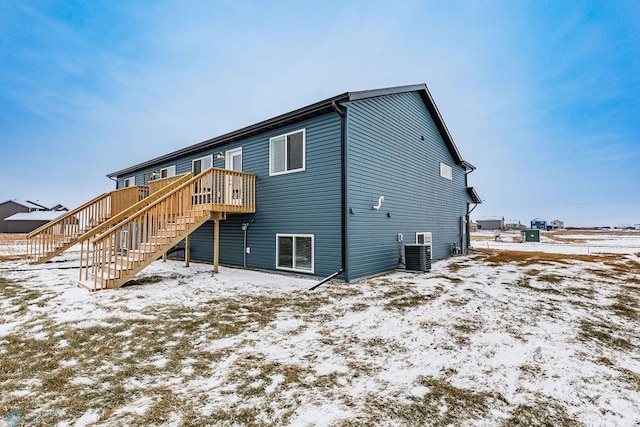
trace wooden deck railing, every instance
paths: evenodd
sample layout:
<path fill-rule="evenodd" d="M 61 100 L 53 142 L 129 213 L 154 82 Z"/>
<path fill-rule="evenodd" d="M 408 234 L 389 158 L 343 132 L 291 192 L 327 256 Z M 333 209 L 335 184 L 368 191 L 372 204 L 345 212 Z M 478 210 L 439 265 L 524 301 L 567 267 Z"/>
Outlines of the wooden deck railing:
<path fill-rule="evenodd" d="M 145 197 L 148 193 L 148 186 L 134 186 L 105 193 L 75 209 L 29 233 L 27 237 L 27 250 L 29 258 L 32 263 L 38 263 L 43 262 L 60 253 L 76 242 L 78 237 Z"/>
<path fill-rule="evenodd" d="M 155 193 L 161 189 L 176 181 L 183 179 L 185 175 L 193 176 L 191 172 L 186 174 L 176 175 L 169 177 L 157 179 L 148 182 L 149 190 L 149 194 L 151 195 Z"/>
<path fill-rule="evenodd" d="M 110 217 L 115 215 L 123 211 L 149 195 L 149 186 L 133 186 L 113 191 L 110 193 L 111 205 L 111 213 Z"/>
<path fill-rule="evenodd" d="M 140 210 L 154 202 L 166 194 L 174 190 L 175 188 L 189 180 L 193 175 L 189 171 L 189 173 L 178 175 L 165 180 L 158 180 L 165 184 L 164 186 L 159 188 L 156 186 L 152 193 L 152 188 L 150 185 L 149 188 L 150 195 L 146 197 L 94 228 L 82 235 L 78 237 L 78 243 L 82 243 L 90 238 L 95 236 L 101 233 L 125 219 Z"/>
<path fill-rule="evenodd" d="M 93 290 L 119 287 L 154 260 L 188 235 L 209 219 L 212 212 L 225 213 L 255 213 L 255 175 L 215 168 L 211 168 L 180 185 L 151 204 L 95 237 L 89 244 L 81 246 L 81 258 L 80 283 Z"/>

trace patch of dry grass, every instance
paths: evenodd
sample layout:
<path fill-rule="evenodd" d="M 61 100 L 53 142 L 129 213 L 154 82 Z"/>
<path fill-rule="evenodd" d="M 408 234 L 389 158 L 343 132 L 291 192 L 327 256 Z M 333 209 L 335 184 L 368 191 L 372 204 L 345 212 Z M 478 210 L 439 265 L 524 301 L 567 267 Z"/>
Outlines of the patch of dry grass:
<path fill-rule="evenodd" d="M 621 380 L 631 388 L 637 391 L 640 391 L 640 374 L 625 368 L 618 368 L 618 370 L 621 374 Z"/>
<path fill-rule="evenodd" d="M 639 314 L 640 306 L 638 299 L 637 299 L 628 293 L 618 293 L 615 298 L 616 298 L 616 302 L 610 306 L 611 310 L 619 316 L 634 320 L 639 318 Z"/>
<path fill-rule="evenodd" d="M 503 423 L 503 427 L 520 426 L 549 426 L 572 427 L 578 427 L 584 425 L 568 415 L 565 408 L 558 402 L 551 401 L 547 396 L 538 399 L 531 403 L 518 405 L 507 420 Z"/>
<path fill-rule="evenodd" d="M 580 234 L 584 235 L 619 236 L 640 236 L 640 231 L 634 230 L 604 230 L 582 229 L 567 229 L 563 230 L 557 230 L 545 233 L 545 234 L 566 235 L 573 235 Z"/>
<path fill-rule="evenodd" d="M 552 295 L 562 295 L 561 291 L 555 288 L 549 287 L 543 287 L 533 286 L 531 283 L 531 277 L 523 277 L 517 279 L 514 283 L 516 286 L 527 289 L 537 292 L 544 293 Z"/>
<path fill-rule="evenodd" d="M 45 296 L 40 290 L 26 288 L 15 281 L 0 277 L 0 297 L 6 302 L 10 302 L 11 308 L 6 312 L 10 312 L 14 316 L 21 316 L 27 313 L 29 306 L 33 304 L 42 307 L 51 296 Z M 0 317 L 0 323 L 6 322 L 8 318 L 4 317 Z"/>
<path fill-rule="evenodd" d="M 618 349 L 622 351 L 629 351 L 635 349 L 634 344 L 629 340 L 624 331 L 612 324 L 600 321 L 582 320 L 579 326 L 579 338 L 584 341 L 597 342 L 607 347 Z"/>
<path fill-rule="evenodd" d="M 562 283 L 564 279 L 567 279 L 565 277 L 553 274 L 540 274 L 537 276 L 537 280 L 553 284 L 557 284 Z"/>
<path fill-rule="evenodd" d="M 22 242 L 22 241 L 26 242 L 27 238 L 27 234 L 16 234 L 4 233 L 0 233 L 0 244 L 5 243 L 9 243 Z"/>
<path fill-rule="evenodd" d="M 549 264 L 553 263 L 562 264 L 569 264 L 576 261 L 595 263 L 599 263 L 608 260 L 614 260 L 620 257 L 613 255 L 591 255 L 569 254 L 546 253 L 540 252 L 512 251 L 508 250 L 485 249 L 486 254 L 485 258 L 486 262 L 493 266 L 503 265 L 512 263 L 521 266 L 528 266 L 538 264 Z"/>
<path fill-rule="evenodd" d="M 27 254 L 10 254 L 6 255 L 0 255 L 0 262 L 9 261 L 16 261 L 26 259 L 28 258 Z"/>
<path fill-rule="evenodd" d="M 559 237 L 565 234 L 554 233 L 556 232 L 552 232 L 550 233 L 544 233 L 544 236 L 552 240 L 563 243 L 572 244 L 583 244 L 587 243 L 587 240 L 579 238 L 571 238 Z"/>
<path fill-rule="evenodd" d="M 451 262 L 447 267 L 450 272 L 455 273 L 464 268 L 468 267 L 468 263 L 460 262 Z"/>
<path fill-rule="evenodd" d="M 336 424 L 340 426 L 385 425 L 422 425 L 426 422 L 430 425 L 460 425 L 469 421 L 483 419 L 494 407 L 503 407 L 507 403 L 503 396 L 497 393 L 478 391 L 456 387 L 445 379 L 421 376 L 416 381 L 416 386 L 424 387 L 425 391 L 424 395 L 420 397 L 411 395 L 401 401 L 393 399 L 381 400 L 379 396 L 370 395 L 365 404 L 366 408 L 366 415 L 362 415 Z"/>
<path fill-rule="evenodd" d="M 419 291 L 413 286 L 398 285 L 394 285 L 384 292 L 383 297 L 387 300 L 384 306 L 385 310 L 405 310 L 425 305 L 429 302 L 437 298 L 442 294 L 443 290 L 441 286 L 437 287 L 431 294 L 424 294 Z"/>
<path fill-rule="evenodd" d="M 494 240 L 494 236 L 490 235 L 476 234 L 472 234 L 471 237 L 471 241 L 477 241 Z"/>

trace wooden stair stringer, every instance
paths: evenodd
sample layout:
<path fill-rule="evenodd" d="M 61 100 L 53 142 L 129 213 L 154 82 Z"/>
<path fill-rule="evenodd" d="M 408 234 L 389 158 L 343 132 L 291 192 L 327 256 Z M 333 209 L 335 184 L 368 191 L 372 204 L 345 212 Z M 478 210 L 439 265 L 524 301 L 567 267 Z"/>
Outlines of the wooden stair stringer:
<path fill-rule="evenodd" d="M 110 284 L 109 289 L 118 288 L 133 278 L 137 274 L 165 253 L 169 249 L 177 244 L 210 219 L 210 213 L 203 210 L 202 216 L 192 223 L 191 223 L 183 230 L 175 230 L 179 232 L 164 244 L 155 246 L 158 248 L 153 251 L 144 252 L 144 259 L 134 261 L 135 266 L 132 268 L 122 268 L 120 277 L 115 278 L 109 281 Z M 97 290 L 102 288 L 92 289 L 93 290 Z"/>

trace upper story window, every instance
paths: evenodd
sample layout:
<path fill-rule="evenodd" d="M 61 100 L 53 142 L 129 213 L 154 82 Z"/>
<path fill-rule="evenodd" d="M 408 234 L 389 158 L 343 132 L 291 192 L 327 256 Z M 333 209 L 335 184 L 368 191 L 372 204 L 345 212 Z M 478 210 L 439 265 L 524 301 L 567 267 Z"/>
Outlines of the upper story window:
<path fill-rule="evenodd" d="M 160 170 L 160 178 L 165 178 L 173 176 L 177 175 L 176 174 L 176 166 L 174 165 L 169 167 L 161 169 Z"/>
<path fill-rule="evenodd" d="M 443 163 L 440 163 L 440 176 L 447 179 L 452 180 L 452 167 Z"/>
<path fill-rule="evenodd" d="M 194 176 L 199 174 L 205 171 L 213 166 L 213 155 L 209 155 L 193 160 L 192 163 L 192 171 Z"/>
<path fill-rule="evenodd" d="M 123 188 L 125 188 L 135 186 L 135 177 L 133 176 L 131 177 L 125 178 L 123 184 Z"/>
<path fill-rule="evenodd" d="M 300 130 L 270 138 L 269 143 L 270 156 L 269 160 L 270 168 L 270 175 L 276 175 L 301 171 L 305 170 L 305 151 L 306 140 L 305 129 Z"/>

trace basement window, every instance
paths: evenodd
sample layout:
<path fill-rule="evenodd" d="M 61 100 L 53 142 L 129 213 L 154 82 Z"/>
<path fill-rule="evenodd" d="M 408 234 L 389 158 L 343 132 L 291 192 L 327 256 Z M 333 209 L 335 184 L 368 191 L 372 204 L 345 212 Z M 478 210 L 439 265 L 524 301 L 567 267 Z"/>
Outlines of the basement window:
<path fill-rule="evenodd" d="M 441 162 L 440 165 L 440 176 L 447 179 L 452 180 L 452 167 L 448 165 Z"/>
<path fill-rule="evenodd" d="M 314 235 L 306 235 L 276 234 L 276 269 L 308 273 L 314 273 Z"/>
<path fill-rule="evenodd" d="M 306 134 L 305 129 L 270 138 L 269 143 L 270 156 L 269 160 L 270 170 L 270 175 L 277 175 L 301 171 L 305 171 L 305 156 Z"/>
<path fill-rule="evenodd" d="M 420 232 L 416 233 L 416 244 L 424 244 L 431 245 L 432 243 L 432 233 L 430 232 Z"/>
<path fill-rule="evenodd" d="M 423 244 L 427 245 L 431 247 L 431 258 L 433 258 L 433 253 L 432 236 L 432 232 L 417 232 L 416 235 L 416 244 Z"/>

